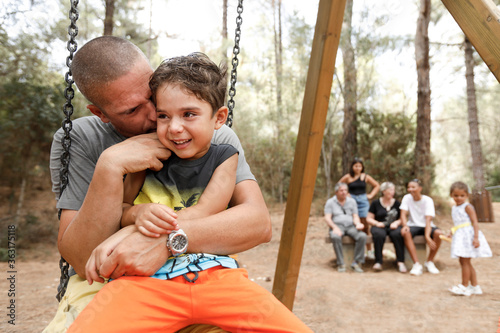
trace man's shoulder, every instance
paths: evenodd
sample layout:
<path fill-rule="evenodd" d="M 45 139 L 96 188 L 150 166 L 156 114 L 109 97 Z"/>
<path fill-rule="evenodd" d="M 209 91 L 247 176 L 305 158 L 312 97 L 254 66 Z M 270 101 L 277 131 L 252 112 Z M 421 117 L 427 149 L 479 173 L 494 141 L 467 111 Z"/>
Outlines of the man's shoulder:
<path fill-rule="evenodd" d="M 228 139 L 231 139 L 238 138 L 236 134 L 231 128 L 224 124 L 224 125 L 219 128 L 219 129 L 214 131 L 212 142 L 218 144 L 224 143 L 228 143 Z"/>

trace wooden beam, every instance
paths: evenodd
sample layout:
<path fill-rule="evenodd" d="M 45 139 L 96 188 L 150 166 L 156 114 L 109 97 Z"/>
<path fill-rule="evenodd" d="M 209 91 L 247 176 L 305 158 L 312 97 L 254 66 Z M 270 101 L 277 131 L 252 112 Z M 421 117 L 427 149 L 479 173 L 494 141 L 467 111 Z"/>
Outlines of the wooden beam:
<path fill-rule="evenodd" d="M 500 83 L 500 11 L 491 0 L 442 0 L 443 3 L 454 18 L 483 60 Z"/>
<path fill-rule="evenodd" d="M 340 36 L 346 0 L 320 0 L 305 90 L 301 117 L 286 208 L 273 288 L 273 294 L 286 306 L 292 311 L 298 278 L 308 222 L 315 184 L 324 131 L 325 124 L 332 84 L 336 57 Z"/>

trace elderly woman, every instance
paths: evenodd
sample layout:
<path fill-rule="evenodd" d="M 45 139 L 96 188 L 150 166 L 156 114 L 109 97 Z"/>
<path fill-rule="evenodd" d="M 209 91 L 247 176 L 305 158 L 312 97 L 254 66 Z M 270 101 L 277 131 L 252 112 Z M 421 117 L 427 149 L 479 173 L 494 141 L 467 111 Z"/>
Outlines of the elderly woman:
<path fill-rule="evenodd" d="M 379 199 L 371 203 L 367 217 L 367 222 L 372 226 L 371 230 L 375 252 L 375 262 L 373 269 L 380 272 L 382 269 L 383 257 L 382 252 L 386 237 L 388 234 L 395 247 L 398 268 L 401 273 L 405 273 L 407 270 L 404 261 L 404 240 L 401 234 L 400 206 L 400 202 L 394 198 L 395 190 L 394 184 L 390 182 L 384 182 L 380 188 L 382 195 Z"/>

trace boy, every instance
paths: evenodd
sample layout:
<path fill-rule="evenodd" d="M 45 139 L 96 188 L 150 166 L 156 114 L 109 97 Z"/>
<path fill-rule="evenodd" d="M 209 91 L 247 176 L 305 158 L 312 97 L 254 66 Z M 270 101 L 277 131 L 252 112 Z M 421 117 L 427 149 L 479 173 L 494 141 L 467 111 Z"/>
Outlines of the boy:
<path fill-rule="evenodd" d="M 223 125 L 227 117 L 227 109 L 223 104 L 226 86 L 225 70 L 221 70 L 203 54 L 196 53 L 185 57 L 173 58 L 162 63 L 152 76 L 150 86 L 157 109 L 157 131 L 160 142 L 172 151 L 173 155 L 165 162 L 162 171 L 130 175 L 126 185 L 122 225 L 135 224 L 144 234 L 155 237 L 162 233 L 170 233 L 167 245 L 172 255 L 164 266 L 152 277 L 122 277 L 106 285 L 80 315 L 68 332 L 84 331 L 135 332 L 174 331 L 194 323 L 209 323 L 230 331 L 236 331 L 243 328 L 254 331 L 311 332 L 307 327 L 267 291 L 247 279 L 247 272 L 237 267 L 237 262 L 228 257 L 199 253 L 184 254 L 188 247 L 188 238 L 176 221 L 176 217 L 193 218 L 214 214 L 226 208 L 234 189 L 237 160 L 236 150 L 230 145 L 215 146 L 210 144 L 214 129 Z M 110 252 L 106 248 L 112 249 L 114 244 L 133 230 L 134 226 L 124 228 L 99 246 L 100 251 L 94 251 L 87 264 L 86 271 L 88 280 L 103 281 L 98 272 L 101 263 Z M 132 201 L 141 186 L 141 191 L 132 205 Z M 173 211 L 178 208 L 182 208 L 177 214 Z"/>

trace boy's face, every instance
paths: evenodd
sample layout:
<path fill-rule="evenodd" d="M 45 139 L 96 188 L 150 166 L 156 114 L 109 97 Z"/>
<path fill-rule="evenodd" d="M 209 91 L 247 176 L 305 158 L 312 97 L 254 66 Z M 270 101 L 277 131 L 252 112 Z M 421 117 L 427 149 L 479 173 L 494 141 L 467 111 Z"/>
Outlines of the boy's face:
<path fill-rule="evenodd" d="M 222 107 L 212 116 L 212 108 L 208 102 L 201 100 L 178 85 L 165 84 L 160 86 L 156 92 L 157 127 L 157 131 L 160 142 L 180 158 L 185 159 L 197 159 L 205 155 L 210 147 L 214 129 L 218 129 L 225 123 L 228 111 L 226 107 Z"/>
<path fill-rule="evenodd" d="M 413 197 L 418 199 L 420 196 L 422 189 L 422 188 L 417 182 L 411 181 L 408 183 L 407 190 Z"/>

